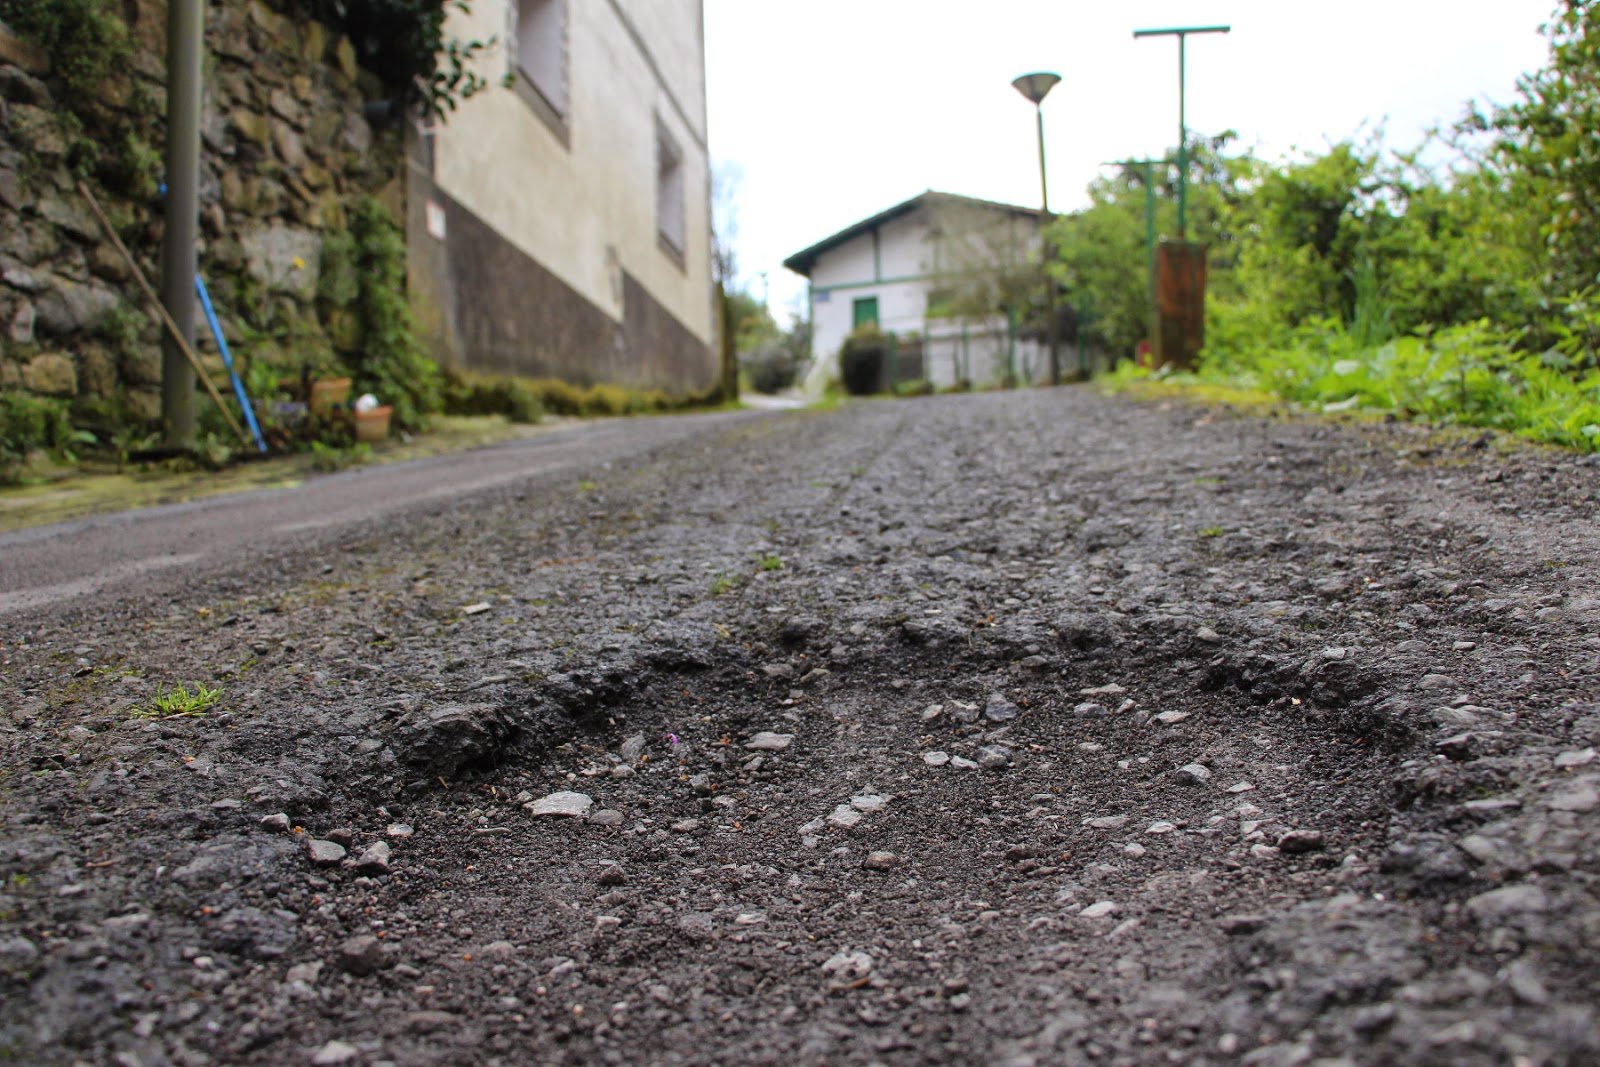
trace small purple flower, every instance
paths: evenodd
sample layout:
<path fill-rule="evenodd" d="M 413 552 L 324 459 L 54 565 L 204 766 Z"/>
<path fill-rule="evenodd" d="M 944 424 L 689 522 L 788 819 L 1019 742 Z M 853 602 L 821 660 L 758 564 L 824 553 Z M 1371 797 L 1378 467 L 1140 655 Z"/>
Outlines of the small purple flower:
<path fill-rule="evenodd" d="M 681 743 L 679 738 L 674 734 L 669 733 L 664 735 L 664 740 L 668 742 L 671 746 L 675 747 Z"/>

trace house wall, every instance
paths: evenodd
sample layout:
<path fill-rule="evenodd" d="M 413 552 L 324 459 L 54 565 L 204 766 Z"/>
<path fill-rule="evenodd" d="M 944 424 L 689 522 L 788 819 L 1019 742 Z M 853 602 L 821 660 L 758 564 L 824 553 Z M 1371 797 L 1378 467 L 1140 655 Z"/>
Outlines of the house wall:
<path fill-rule="evenodd" d="M 929 222 L 925 214 L 919 211 L 887 221 L 881 228 L 881 267 L 885 278 L 896 278 L 924 275 L 932 270 L 931 249 L 929 242 Z"/>
<path fill-rule="evenodd" d="M 519 78 L 509 39 L 517 0 L 478 0 L 466 14 L 452 8 L 447 32 L 461 39 L 501 38 L 478 65 L 492 87 L 465 101 L 446 123 L 415 139 L 410 170 L 413 301 L 420 321 L 447 360 L 468 368 L 686 390 L 707 388 L 716 378 L 710 250 L 710 171 L 706 140 L 701 0 L 566 0 L 564 115 L 556 117 Z M 658 148 L 662 134 L 674 145 L 682 171 L 682 250 L 663 248 L 658 211 Z M 500 84 L 510 70 L 513 85 Z"/>
<path fill-rule="evenodd" d="M 935 262 L 942 248 L 933 238 L 933 224 L 981 227 L 982 234 L 992 234 L 990 222 L 1009 236 L 991 245 L 958 232 L 949 238 L 969 243 L 966 249 L 945 250 L 948 255 L 967 258 L 1001 254 L 1010 242 L 1023 249 L 1036 239 L 1037 225 L 1030 219 L 997 214 L 988 209 L 957 206 L 942 217 L 922 205 L 818 254 L 810 270 L 814 358 L 804 386 L 817 393 L 838 376 L 838 352 L 854 327 L 854 301 L 876 296 L 879 306 L 879 325 L 887 332 L 923 335 L 923 374 L 938 388 L 967 382 L 983 384 L 1011 377 L 1036 383 L 1049 381 L 1048 349 L 1043 342 L 1013 335 L 1004 317 L 968 320 L 928 319 L 929 293 L 937 284 L 938 270 L 952 266 Z M 1077 368 L 1076 348 L 1063 343 L 1060 356 L 1064 373 Z"/>
<path fill-rule="evenodd" d="M 878 300 L 879 326 L 886 331 L 900 333 L 921 332 L 926 304 L 926 291 L 919 280 L 843 286 L 837 288 L 814 290 L 812 296 L 813 322 L 813 366 L 807 377 L 818 372 L 818 367 L 826 364 L 823 373 L 837 378 L 838 352 L 854 327 L 854 301 L 874 297 Z"/>
<path fill-rule="evenodd" d="M 816 261 L 811 274 L 811 283 L 816 290 L 823 290 L 842 285 L 852 285 L 876 282 L 880 276 L 876 266 L 872 234 L 863 234 L 846 243 L 828 251 Z"/>
<path fill-rule="evenodd" d="M 875 231 L 860 235 L 820 255 L 811 269 L 811 301 L 813 329 L 813 361 L 804 387 L 818 393 L 829 380 L 838 378 L 838 353 L 853 328 L 855 300 L 877 298 L 880 328 L 894 333 L 921 333 L 928 303 L 926 273 L 930 268 L 926 218 L 918 211 L 909 215 L 887 221 Z"/>

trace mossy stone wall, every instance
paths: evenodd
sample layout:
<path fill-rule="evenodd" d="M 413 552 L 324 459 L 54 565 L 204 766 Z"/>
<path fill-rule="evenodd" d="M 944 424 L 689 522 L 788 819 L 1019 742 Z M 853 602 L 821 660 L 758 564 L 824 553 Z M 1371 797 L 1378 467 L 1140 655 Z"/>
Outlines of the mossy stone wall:
<path fill-rule="evenodd" d="M 68 92 L 58 62 L 19 31 L 0 23 L 0 202 L 9 218 L 0 231 L 0 389 L 68 400 L 76 424 L 98 431 L 112 431 L 159 417 L 160 336 L 130 271 L 100 228 L 75 183 L 85 177 L 152 283 L 158 280 L 163 215 L 159 188 L 164 148 L 166 6 L 157 0 L 108 3 L 101 8 L 124 27 L 128 51 L 90 98 Z M 348 207 L 367 194 L 395 203 L 402 196 L 402 136 L 397 128 L 375 128 L 364 117 L 364 103 L 385 95 L 377 79 L 358 68 L 351 42 L 317 23 L 292 20 L 259 0 L 214 0 L 206 7 L 199 262 L 235 354 L 242 362 L 265 361 L 292 375 L 305 365 L 330 369 L 362 342 L 348 311 L 351 287 L 337 282 L 346 265 L 329 261 L 333 284 L 324 284 L 324 247 L 345 228 Z M 200 350 L 222 382 L 220 362 L 203 321 L 196 323 Z"/>

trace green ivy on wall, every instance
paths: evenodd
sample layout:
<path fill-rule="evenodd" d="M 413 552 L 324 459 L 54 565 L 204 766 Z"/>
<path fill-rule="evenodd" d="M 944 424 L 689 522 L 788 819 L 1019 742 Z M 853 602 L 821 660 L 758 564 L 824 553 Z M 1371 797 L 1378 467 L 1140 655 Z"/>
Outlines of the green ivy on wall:
<path fill-rule="evenodd" d="M 120 69 L 132 55 L 126 26 L 107 0 L 0 0 L 0 19 L 40 48 L 50 59 L 51 69 L 60 79 L 72 98 L 81 99 L 93 96 L 104 79 L 114 70 Z"/>
<path fill-rule="evenodd" d="M 394 408 L 392 420 L 402 428 L 417 428 L 427 415 L 441 410 L 441 373 L 418 339 L 406 295 L 406 249 L 404 233 L 392 214 L 379 200 L 366 195 L 351 210 L 348 242 L 334 248 L 347 250 L 356 284 L 354 306 L 359 318 L 362 338 L 360 353 L 353 362 L 356 392 L 370 392 Z"/>
<path fill-rule="evenodd" d="M 471 68 L 471 60 L 493 45 L 496 39 L 463 41 L 445 36 L 445 25 L 450 9 L 466 14 L 470 7 L 464 0 L 442 3 L 438 0 L 296 0 L 307 7 L 310 14 L 348 34 L 356 48 L 360 62 L 396 91 L 407 104 L 427 115 L 442 120 L 462 101 L 489 87 L 491 83 Z"/>

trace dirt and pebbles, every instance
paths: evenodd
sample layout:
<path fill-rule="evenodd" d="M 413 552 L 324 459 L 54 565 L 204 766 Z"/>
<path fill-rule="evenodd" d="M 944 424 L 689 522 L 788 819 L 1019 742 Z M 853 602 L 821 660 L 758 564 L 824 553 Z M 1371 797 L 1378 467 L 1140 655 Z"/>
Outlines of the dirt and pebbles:
<path fill-rule="evenodd" d="M 1262 419 L 1057 390 L 870 403 L 727 424 L 623 462 L 538 474 L 408 519 L 352 528 L 165 593 L 96 599 L 1 621 L 0 1060 L 34 1064 L 914 1064 L 1579 1065 L 1600 1061 L 1593 978 L 1600 953 L 1600 542 L 1594 460 L 1409 427 Z M 179 682 L 224 690 L 203 716 L 152 718 L 138 712 Z"/>

